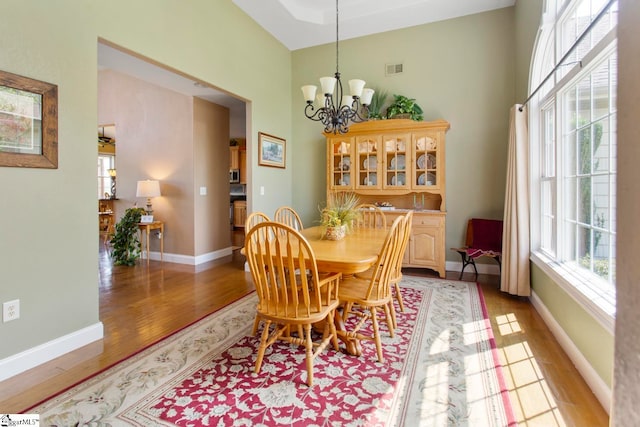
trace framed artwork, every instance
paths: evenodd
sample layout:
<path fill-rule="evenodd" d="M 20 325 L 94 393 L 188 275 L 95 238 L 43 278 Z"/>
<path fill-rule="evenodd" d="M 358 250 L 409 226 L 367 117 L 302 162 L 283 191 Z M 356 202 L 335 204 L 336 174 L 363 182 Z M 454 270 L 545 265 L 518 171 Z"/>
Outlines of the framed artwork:
<path fill-rule="evenodd" d="M 57 169 L 58 165 L 58 102 L 57 85 L 51 84 L 6 72 L 0 70 L 0 166 L 16 167 L 47 168 Z"/>
<path fill-rule="evenodd" d="M 260 132 L 259 131 L 258 147 L 259 157 L 258 164 L 264 166 L 283 168 L 285 168 L 286 148 L 286 140 L 275 136 Z"/>

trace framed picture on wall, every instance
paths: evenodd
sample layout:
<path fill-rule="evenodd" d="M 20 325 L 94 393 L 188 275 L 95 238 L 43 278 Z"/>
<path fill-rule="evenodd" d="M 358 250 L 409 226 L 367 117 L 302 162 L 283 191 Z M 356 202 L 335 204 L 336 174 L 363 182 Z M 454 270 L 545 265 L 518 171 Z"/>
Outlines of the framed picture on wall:
<path fill-rule="evenodd" d="M 258 146 L 258 164 L 262 166 L 285 168 L 286 150 L 286 140 L 275 136 L 260 132 L 259 131 Z"/>
<path fill-rule="evenodd" d="M 38 168 L 58 168 L 58 102 L 57 85 L 44 82 L 6 72 L 0 70 L 0 166 Z"/>

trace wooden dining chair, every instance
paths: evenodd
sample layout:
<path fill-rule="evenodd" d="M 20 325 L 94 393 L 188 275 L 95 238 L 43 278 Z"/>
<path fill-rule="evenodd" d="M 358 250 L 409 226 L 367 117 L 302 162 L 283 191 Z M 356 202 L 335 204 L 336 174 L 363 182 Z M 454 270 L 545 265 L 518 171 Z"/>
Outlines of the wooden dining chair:
<path fill-rule="evenodd" d="M 254 372 L 259 373 L 267 347 L 279 340 L 306 347 L 307 385 L 313 386 L 313 361 L 330 342 L 338 350 L 337 334 L 334 322 L 335 311 L 339 304 L 338 293 L 341 273 L 320 276 L 313 250 L 305 238 L 298 232 L 289 226 L 276 222 L 263 222 L 253 227 L 247 235 L 245 248 L 247 259 L 258 296 L 257 314 L 264 323 Z M 312 324 L 324 324 L 323 334 L 319 341 L 313 342 L 311 334 Z M 309 270 L 310 279 L 305 275 L 296 275 L 295 270 L 302 271 Z"/>
<path fill-rule="evenodd" d="M 384 359 L 382 350 L 378 314 L 379 309 L 384 310 L 386 323 L 391 337 L 394 337 L 394 326 L 393 311 L 389 308 L 392 303 L 391 280 L 397 269 L 397 263 L 401 263 L 402 259 L 401 247 L 405 231 L 406 216 L 398 216 L 391 226 L 381 250 L 378 260 L 373 268 L 371 277 L 367 279 L 356 276 L 344 277 L 340 284 L 339 299 L 344 304 L 343 313 L 343 320 L 346 324 L 350 314 L 359 318 L 355 325 L 345 333 L 347 339 L 370 340 L 375 342 L 378 360 L 383 363 Z M 369 335 L 362 332 L 362 328 L 370 319 L 373 329 L 373 334 Z"/>
<path fill-rule="evenodd" d="M 253 212 L 248 215 L 245 221 L 245 247 L 246 245 L 246 239 L 247 235 L 252 228 L 259 223 L 271 221 L 268 215 L 262 212 Z M 260 319 L 259 315 L 256 315 L 252 332 L 252 335 L 256 335 L 258 331 L 260 323 Z"/>
<path fill-rule="evenodd" d="M 253 212 L 248 215 L 245 221 L 245 237 L 251 228 L 252 228 L 259 223 L 263 222 L 270 221 L 269 216 L 264 213 L 260 212 Z"/>
<path fill-rule="evenodd" d="M 298 231 L 304 229 L 303 224 L 299 216 L 296 211 L 292 208 L 287 206 L 282 206 L 277 209 L 274 217 L 274 221 L 287 225 Z"/>
<path fill-rule="evenodd" d="M 402 279 L 402 260 L 406 251 L 410 237 L 413 217 L 413 211 L 408 211 L 405 215 L 405 221 L 403 225 L 403 237 L 400 249 L 400 262 L 396 265 L 396 269 L 390 280 L 390 281 L 393 286 L 392 290 L 401 312 L 404 312 L 404 305 L 400 288 L 400 283 Z M 356 276 L 368 280 L 375 273 L 373 268 L 364 272 L 355 274 Z M 394 328 L 396 327 L 395 320 L 395 308 L 392 302 L 390 309 L 393 310 L 392 317 L 394 320 Z"/>
<path fill-rule="evenodd" d="M 382 228 L 386 228 L 386 218 L 383 211 L 377 206 L 373 204 L 364 203 L 357 206 L 356 208 L 359 213 L 359 217 L 356 223 L 356 227 Z"/>

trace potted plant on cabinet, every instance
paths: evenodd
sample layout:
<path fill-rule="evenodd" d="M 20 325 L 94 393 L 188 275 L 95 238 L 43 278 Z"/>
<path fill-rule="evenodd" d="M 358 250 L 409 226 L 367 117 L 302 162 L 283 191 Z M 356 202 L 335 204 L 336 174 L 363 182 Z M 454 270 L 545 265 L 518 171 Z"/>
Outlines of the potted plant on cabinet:
<path fill-rule="evenodd" d="M 132 266 L 141 255 L 141 244 L 138 237 L 138 225 L 142 216 L 145 212 L 144 208 L 134 207 L 126 210 L 124 215 L 115 226 L 115 233 L 111 239 L 112 251 L 112 255 L 115 265 L 123 265 Z"/>
<path fill-rule="evenodd" d="M 359 213 L 356 208 L 359 203 L 359 198 L 355 193 L 349 192 L 336 192 L 331 194 L 327 202 L 327 206 L 321 210 L 321 223 L 326 229 L 326 237 L 330 240 L 341 240 L 351 228 L 354 222 L 358 217 Z"/>
<path fill-rule="evenodd" d="M 423 121 L 423 110 L 416 102 L 416 100 L 402 95 L 394 95 L 394 100 L 387 109 L 386 114 L 387 118 L 405 118 L 417 121 Z"/>
<path fill-rule="evenodd" d="M 382 108 L 388 96 L 386 91 L 382 90 L 375 90 L 374 94 L 368 107 L 368 119 L 375 120 L 383 118 L 382 113 Z"/>

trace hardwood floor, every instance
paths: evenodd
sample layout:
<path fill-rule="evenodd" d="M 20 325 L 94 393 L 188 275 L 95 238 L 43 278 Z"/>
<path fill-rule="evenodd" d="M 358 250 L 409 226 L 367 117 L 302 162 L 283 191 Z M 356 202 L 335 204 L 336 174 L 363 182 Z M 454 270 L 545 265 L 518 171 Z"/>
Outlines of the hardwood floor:
<path fill-rule="evenodd" d="M 232 256 L 197 267 L 151 261 L 148 268 L 144 262 L 132 267 L 113 267 L 106 252 L 100 252 L 100 320 L 104 323 L 105 337 L 101 342 L 94 343 L 0 383 L 0 413 L 17 413 L 109 366 L 218 309 L 253 290 L 250 274 L 243 270 L 244 257 L 236 250 Z M 528 300 L 505 295 L 497 290 L 499 277 L 481 274 L 477 280 L 481 284 L 515 413 L 520 426 L 608 426 L 608 416 Z M 406 274 L 435 277 L 431 270 L 407 269 Z M 235 232 L 234 245 L 242 245 L 242 233 Z M 457 279 L 458 272 L 447 272 L 447 279 Z M 474 281 L 473 273 L 465 273 L 464 280 Z"/>

